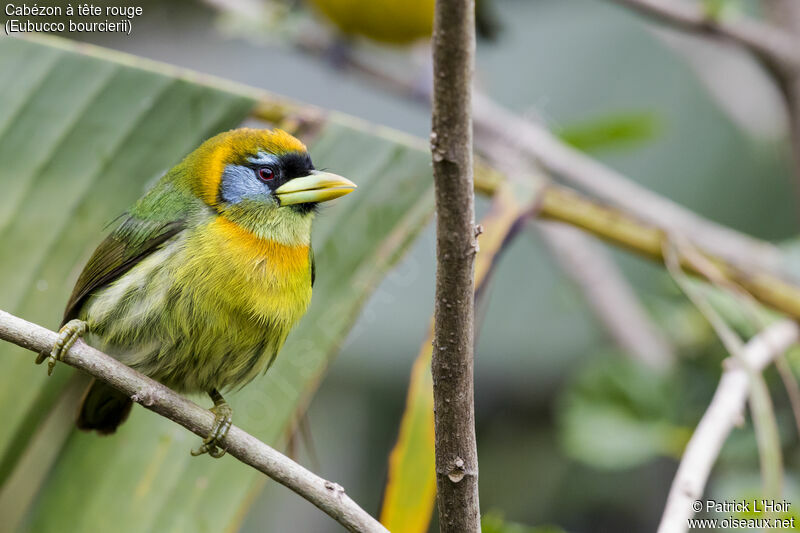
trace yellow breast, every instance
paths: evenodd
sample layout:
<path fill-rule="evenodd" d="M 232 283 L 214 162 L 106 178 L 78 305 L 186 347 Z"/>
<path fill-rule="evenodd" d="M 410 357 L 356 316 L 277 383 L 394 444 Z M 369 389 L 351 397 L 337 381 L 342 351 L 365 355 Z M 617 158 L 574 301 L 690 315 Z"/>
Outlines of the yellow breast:
<path fill-rule="evenodd" d="M 290 327 L 305 313 L 311 297 L 311 270 L 308 244 L 289 245 L 257 236 L 225 218 L 218 216 L 186 240 L 186 255 L 188 259 L 177 274 L 180 283 L 186 287 L 202 288 L 196 296 L 209 300 L 207 304 L 234 312 L 240 312 L 263 323 L 277 323 Z"/>

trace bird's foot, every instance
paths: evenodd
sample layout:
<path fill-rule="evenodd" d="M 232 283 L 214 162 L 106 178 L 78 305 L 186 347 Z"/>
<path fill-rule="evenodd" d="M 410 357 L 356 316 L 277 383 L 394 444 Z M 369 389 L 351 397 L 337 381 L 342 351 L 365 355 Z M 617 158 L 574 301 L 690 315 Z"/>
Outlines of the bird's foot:
<path fill-rule="evenodd" d="M 66 323 L 59 331 L 58 337 L 52 349 L 49 354 L 45 352 L 40 353 L 36 360 L 36 364 L 40 364 L 46 360 L 48 361 L 48 376 L 51 375 L 54 368 L 57 362 L 63 359 L 63 355 L 73 346 L 76 341 L 86 333 L 87 329 L 87 323 L 81 320 L 73 319 Z"/>
<path fill-rule="evenodd" d="M 205 438 L 202 444 L 198 449 L 192 450 L 191 455 L 198 456 L 207 453 L 212 457 L 216 458 L 220 458 L 226 453 L 226 449 L 220 446 L 226 437 L 231 426 L 233 412 L 230 406 L 223 399 L 219 402 L 215 401 L 215 405 L 211 410 L 215 415 L 214 425 L 209 436 Z"/>

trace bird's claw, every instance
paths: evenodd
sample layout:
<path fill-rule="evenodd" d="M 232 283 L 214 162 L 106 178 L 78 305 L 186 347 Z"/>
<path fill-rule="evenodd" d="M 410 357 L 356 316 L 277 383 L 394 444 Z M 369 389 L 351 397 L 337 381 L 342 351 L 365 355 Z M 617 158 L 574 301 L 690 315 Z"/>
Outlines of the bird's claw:
<path fill-rule="evenodd" d="M 212 457 L 220 458 L 228 451 L 220 446 L 221 442 L 225 440 L 232 423 L 232 410 L 227 403 L 222 403 L 214 406 L 211 410 L 215 415 L 214 425 L 210 434 L 203 441 L 202 445 L 197 449 L 191 451 L 192 456 L 198 456 L 207 453 Z"/>
<path fill-rule="evenodd" d="M 49 354 L 45 352 L 39 354 L 36 360 L 36 364 L 40 364 L 46 360 L 48 361 L 48 376 L 52 374 L 54 368 L 57 362 L 63 359 L 63 355 L 73 346 L 75 342 L 85 334 L 87 330 L 87 323 L 81 320 L 73 319 L 66 323 L 59 331 L 58 337 L 52 349 Z"/>

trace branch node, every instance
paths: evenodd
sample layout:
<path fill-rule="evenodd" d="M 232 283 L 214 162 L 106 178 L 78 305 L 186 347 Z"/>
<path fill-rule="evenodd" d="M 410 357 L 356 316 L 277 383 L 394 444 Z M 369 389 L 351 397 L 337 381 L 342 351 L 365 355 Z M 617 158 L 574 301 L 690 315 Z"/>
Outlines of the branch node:
<path fill-rule="evenodd" d="M 457 483 L 461 481 L 465 476 L 464 460 L 460 457 L 456 457 L 453 464 L 448 473 L 447 476 L 453 483 Z"/>
<path fill-rule="evenodd" d="M 149 407 L 155 404 L 157 400 L 157 394 L 155 391 L 151 390 L 142 389 L 131 395 L 130 399 L 135 403 L 141 404 L 146 407 Z"/>
<path fill-rule="evenodd" d="M 345 489 L 340 485 L 337 483 L 329 481 L 325 481 L 325 488 L 337 494 L 338 495 L 342 495 L 345 493 Z"/>
<path fill-rule="evenodd" d="M 430 147 L 432 155 L 433 161 L 437 163 L 442 162 L 445 158 L 445 150 L 441 147 L 439 143 L 439 139 L 437 134 L 435 131 L 430 134 Z"/>

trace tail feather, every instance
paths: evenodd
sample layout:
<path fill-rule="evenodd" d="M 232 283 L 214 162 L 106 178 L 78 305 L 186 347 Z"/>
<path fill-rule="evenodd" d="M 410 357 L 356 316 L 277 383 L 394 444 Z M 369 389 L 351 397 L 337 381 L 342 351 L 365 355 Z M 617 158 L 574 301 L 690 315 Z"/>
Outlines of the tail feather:
<path fill-rule="evenodd" d="M 114 433 L 119 425 L 127 419 L 132 406 L 132 401 L 125 395 L 104 382 L 92 380 L 83 397 L 76 422 L 77 428 L 88 431 L 95 430 L 104 435 Z"/>

